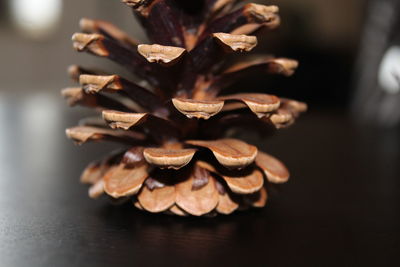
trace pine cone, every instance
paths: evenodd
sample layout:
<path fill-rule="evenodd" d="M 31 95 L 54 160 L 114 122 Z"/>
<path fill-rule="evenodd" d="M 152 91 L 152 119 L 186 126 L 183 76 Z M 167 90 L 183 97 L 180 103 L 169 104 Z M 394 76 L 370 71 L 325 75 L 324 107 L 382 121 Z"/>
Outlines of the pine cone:
<path fill-rule="evenodd" d="M 292 75 L 298 64 L 295 60 L 265 56 L 229 65 L 227 58 L 250 52 L 257 44 L 257 37 L 250 35 L 258 33 L 260 29 L 275 29 L 279 24 L 278 7 L 255 4 L 248 4 L 236 8 L 239 0 L 201 0 L 198 10 L 187 10 L 188 3 L 176 0 L 123 0 L 132 10 L 146 31 L 151 44 L 140 44 L 112 24 L 100 20 L 82 19 L 80 23 L 82 33 L 73 34 L 73 46 L 78 51 L 83 51 L 112 60 L 132 72 L 139 82 L 73 65 L 69 70 L 72 79 L 80 83 L 80 87 L 63 89 L 62 93 L 71 106 L 80 105 L 101 110 L 103 120 L 85 120 L 78 126 L 66 130 L 67 136 L 79 144 L 91 141 L 115 141 L 124 144 L 122 151 L 90 164 L 82 174 L 81 181 L 90 185 L 89 194 L 93 199 L 105 194 L 122 201 L 131 200 L 137 208 L 155 213 L 162 212 L 180 215 L 201 215 L 229 214 L 238 209 L 265 206 L 267 199 L 264 179 L 271 183 L 285 183 L 289 177 L 289 172 L 279 160 L 240 140 L 227 138 L 227 131 L 239 127 L 246 127 L 259 131 L 279 129 L 291 125 L 301 112 L 307 109 L 307 104 L 267 94 L 242 92 L 228 95 L 224 92 L 233 84 L 247 75 L 278 74 L 288 76 Z"/>

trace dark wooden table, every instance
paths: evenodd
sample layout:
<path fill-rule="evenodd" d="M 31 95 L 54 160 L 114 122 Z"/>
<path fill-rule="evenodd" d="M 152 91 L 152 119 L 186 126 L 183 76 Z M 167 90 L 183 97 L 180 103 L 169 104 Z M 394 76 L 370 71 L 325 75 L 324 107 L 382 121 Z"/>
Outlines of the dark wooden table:
<path fill-rule="evenodd" d="M 400 172 L 399 167 L 400 133 L 398 129 L 378 129 L 356 126 L 340 111 L 312 111 L 291 128 L 262 143 L 262 147 L 285 161 L 293 174 L 288 184 L 271 189 L 269 203 L 265 209 L 234 214 L 233 216 L 201 219 L 146 214 L 136 210 L 131 205 L 112 206 L 105 199 L 96 201 L 88 199 L 86 188 L 77 182 L 82 168 L 92 159 L 111 149 L 113 145 L 87 145 L 76 148 L 64 135 L 64 127 L 73 125 L 85 112 L 80 109 L 66 111 L 60 99 L 43 94 L 24 98 L 0 97 L 0 266 L 156 266 L 387 266 L 400 266 Z M 254 136 L 250 136 L 251 141 L 260 143 Z"/>

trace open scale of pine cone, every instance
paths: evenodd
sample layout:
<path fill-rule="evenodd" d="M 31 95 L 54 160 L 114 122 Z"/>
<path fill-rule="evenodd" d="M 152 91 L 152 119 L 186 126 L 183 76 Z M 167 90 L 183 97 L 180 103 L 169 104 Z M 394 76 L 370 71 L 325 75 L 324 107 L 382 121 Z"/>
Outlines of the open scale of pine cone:
<path fill-rule="evenodd" d="M 227 88 L 247 75 L 279 74 L 289 76 L 293 74 L 298 64 L 295 60 L 264 56 L 227 65 L 227 57 L 250 52 L 257 44 L 257 37 L 251 34 L 260 33 L 260 29 L 275 29 L 279 24 L 278 7 L 250 3 L 239 6 L 238 0 L 204 0 L 198 12 L 186 12 L 179 0 L 123 0 L 132 10 L 146 31 L 151 44 L 141 44 L 110 23 L 100 20 L 82 19 L 80 23 L 82 32 L 72 35 L 73 47 L 78 51 L 83 51 L 112 60 L 132 72 L 137 80 L 90 70 L 77 66 L 71 66 L 69 72 L 72 79 L 80 83 L 80 87 L 63 89 L 62 94 L 71 106 L 80 105 L 101 110 L 103 120 L 85 120 L 78 126 L 66 130 L 67 136 L 79 144 L 91 141 L 116 141 L 124 144 L 123 150 L 89 165 L 82 174 L 81 181 L 90 185 L 89 194 L 94 199 L 105 193 L 118 201 L 132 201 L 136 207 L 153 213 L 164 212 L 183 216 L 190 215 L 230 214 L 238 209 L 265 206 L 267 197 L 264 180 L 273 183 L 285 183 L 289 177 L 289 172 L 279 160 L 240 140 L 226 137 L 229 130 L 236 127 L 245 127 L 257 130 L 282 128 L 291 125 L 301 112 L 308 108 L 304 103 L 267 94 L 243 92 L 229 95 L 223 93 Z"/>

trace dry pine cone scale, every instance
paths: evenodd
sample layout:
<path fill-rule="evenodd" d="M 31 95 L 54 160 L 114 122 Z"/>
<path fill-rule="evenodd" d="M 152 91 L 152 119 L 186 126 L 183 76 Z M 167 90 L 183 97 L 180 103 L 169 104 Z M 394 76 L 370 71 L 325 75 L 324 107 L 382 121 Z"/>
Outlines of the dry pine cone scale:
<path fill-rule="evenodd" d="M 112 60 L 131 71 L 141 82 L 137 82 L 121 76 L 75 66 L 69 67 L 69 75 L 81 86 L 63 89 L 62 94 L 71 106 L 79 105 L 100 110 L 103 120 L 84 119 L 79 125 L 66 130 L 66 135 L 80 145 L 90 141 L 116 141 L 129 148 L 91 163 L 84 171 L 81 177 L 82 182 L 90 185 L 89 196 L 95 199 L 104 194 L 121 201 L 132 200 L 135 207 L 154 213 L 162 212 L 181 216 L 196 215 L 230 214 L 236 210 L 252 207 L 264 207 L 267 201 L 266 180 L 271 183 L 285 183 L 289 177 L 289 172 L 283 163 L 274 157 L 243 141 L 225 136 L 228 129 L 249 124 L 256 129 L 277 129 L 289 126 L 308 107 L 304 103 L 263 93 L 240 92 L 229 95 L 223 93 L 225 89 L 248 75 L 278 74 L 290 77 L 298 66 L 297 60 L 261 56 L 256 59 L 242 61 L 226 67 L 226 58 L 234 56 L 240 56 L 251 51 L 258 44 L 256 34 L 261 29 L 275 29 L 279 24 L 278 7 L 255 4 L 246 4 L 236 8 L 239 1 L 231 0 L 204 0 L 198 12 L 187 12 L 178 0 L 123 0 L 132 10 L 144 28 L 152 44 L 142 44 L 110 23 L 100 20 L 82 19 L 80 25 L 82 32 L 72 35 L 74 49 Z"/>

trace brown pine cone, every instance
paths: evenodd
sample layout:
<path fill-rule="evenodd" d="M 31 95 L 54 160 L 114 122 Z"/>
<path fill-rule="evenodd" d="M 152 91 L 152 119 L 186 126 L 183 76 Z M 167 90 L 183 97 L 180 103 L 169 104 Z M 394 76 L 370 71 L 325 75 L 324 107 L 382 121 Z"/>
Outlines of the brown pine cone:
<path fill-rule="evenodd" d="M 247 4 L 237 8 L 238 0 L 203 0 L 202 8 L 195 12 L 188 12 L 178 0 L 122 0 L 131 8 L 146 31 L 151 44 L 141 44 L 110 23 L 100 20 L 82 19 L 80 24 L 82 32 L 72 36 L 74 49 L 110 59 L 135 74 L 135 80 L 75 66 L 69 68 L 70 77 L 79 83 L 80 87 L 63 89 L 62 94 L 71 106 L 80 105 L 99 110 L 102 114 L 102 119 L 86 120 L 79 126 L 67 129 L 67 136 L 79 144 L 91 141 L 115 141 L 124 144 L 122 152 L 112 154 L 89 165 L 82 174 L 81 181 L 90 185 L 89 194 L 93 199 L 106 194 L 117 200 L 132 201 L 137 208 L 156 213 L 162 212 L 179 215 L 201 215 L 230 214 L 236 210 L 251 207 L 263 207 L 268 199 L 264 181 L 265 177 L 271 183 L 285 183 L 289 177 L 288 169 L 279 160 L 249 144 L 237 139 L 227 137 L 227 132 L 233 128 L 247 127 L 256 131 L 273 130 L 289 126 L 308 107 L 304 103 L 267 94 L 243 92 L 228 95 L 223 92 L 235 82 L 249 75 L 278 74 L 288 76 L 293 74 L 298 65 L 295 60 L 265 56 L 228 65 L 228 58 L 242 55 L 252 50 L 257 44 L 257 37 L 253 34 L 260 33 L 260 29 L 275 29 L 279 24 L 278 7 L 255 4 Z"/>

